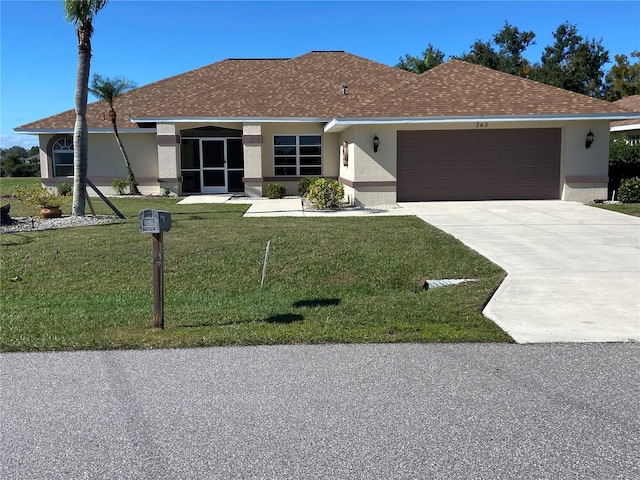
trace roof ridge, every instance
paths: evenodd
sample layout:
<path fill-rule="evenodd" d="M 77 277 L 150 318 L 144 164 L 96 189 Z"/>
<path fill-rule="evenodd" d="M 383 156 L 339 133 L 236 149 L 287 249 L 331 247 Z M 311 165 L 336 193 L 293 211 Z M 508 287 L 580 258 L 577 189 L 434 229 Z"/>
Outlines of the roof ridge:
<path fill-rule="evenodd" d="M 481 65 L 469 62 L 457 58 L 453 58 L 433 68 L 435 69 L 444 64 L 457 62 L 465 64 L 475 68 L 491 72 L 495 74 L 505 76 L 504 78 L 516 79 L 533 84 L 539 87 L 541 86 L 561 92 L 567 93 L 576 96 L 580 96 L 580 97 L 601 103 L 611 105 L 611 102 L 593 97 L 566 89 L 524 77 L 497 70 Z M 432 69 L 423 73 L 428 73 Z"/>

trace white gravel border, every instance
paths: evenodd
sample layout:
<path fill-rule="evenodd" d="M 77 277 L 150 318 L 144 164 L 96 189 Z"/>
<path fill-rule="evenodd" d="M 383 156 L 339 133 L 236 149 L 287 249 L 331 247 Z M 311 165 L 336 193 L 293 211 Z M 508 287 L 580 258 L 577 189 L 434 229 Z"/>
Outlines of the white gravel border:
<path fill-rule="evenodd" d="M 96 225 L 121 222 L 118 217 L 111 215 L 88 215 L 83 217 L 71 216 L 64 216 L 59 218 L 49 219 L 42 219 L 38 217 L 19 217 L 13 218 L 14 224 L 0 226 L 0 234 L 48 230 L 53 229 L 67 228 Z"/>

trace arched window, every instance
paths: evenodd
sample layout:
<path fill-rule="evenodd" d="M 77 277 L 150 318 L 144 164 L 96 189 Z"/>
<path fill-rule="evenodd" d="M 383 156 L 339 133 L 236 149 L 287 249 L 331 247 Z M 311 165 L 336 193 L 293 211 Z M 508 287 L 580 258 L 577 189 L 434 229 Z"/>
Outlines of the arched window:
<path fill-rule="evenodd" d="M 74 158 L 73 145 L 73 139 L 65 137 L 57 140 L 53 146 L 52 152 L 54 176 L 58 177 L 63 176 L 73 176 L 73 162 Z"/>

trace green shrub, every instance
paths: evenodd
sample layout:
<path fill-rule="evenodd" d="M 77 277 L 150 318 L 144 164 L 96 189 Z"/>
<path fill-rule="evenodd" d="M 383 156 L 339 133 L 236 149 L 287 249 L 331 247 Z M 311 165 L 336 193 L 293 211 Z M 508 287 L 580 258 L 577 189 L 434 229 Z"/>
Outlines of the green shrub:
<path fill-rule="evenodd" d="M 306 197 L 317 209 L 331 209 L 339 207 L 344 197 L 344 188 L 343 184 L 335 180 L 323 178 L 318 178 L 313 181 L 309 187 Z"/>
<path fill-rule="evenodd" d="M 299 181 L 297 185 L 297 192 L 299 196 L 304 197 L 306 196 L 310 186 L 318 179 L 315 177 L 304 177 L 299 180 Z"/>
<path fill-rule="evenodd" d="M 57 188 L 58 192 L 59 195 L 64 196 L 71 196 L 72 194 L 72 187 L 67 183 L 65 182 L 60 184 Z"/>
<path fill-rule="evenodd" d="M 609 155 L 609 181 L 608 198 L 611 198 L 612 191 L 618 191 L 621 180 L 640 176 L 640 144 L 631 145 L 625 140 L 624 136 L 618 135 L 612 135 L 610 140 Z"/>
<path fill-rule="evenodd" d="M 618 190 L 617 199 L 625 203 L 640 203 L 640 177 L 632 177 L 634 178 L 623 179 L 620 183 L 619 189 Z"/>
<path fill-rule="evenodd" d="M 283 198 L 286 194 L 286 188 L 282 185 L 278 183 L 271 183 L 267 185 L 267 197 L 271 199 L 278 199 Z"/>
<path fill-rule="evenodd" d="M 120 179 L 116 179 L 112 182 L 112 186 L 118 195 L 123 195 L 124 193 L 124 189 L 129 186 L 129 184 L 126 180 Z"/>
<path fill-rule="evenodd" d="M 171 196 L 171 190 L 167 187 L 165 187 L 163 191 L 163 195 L 164 197 L 168 197 Z"/>

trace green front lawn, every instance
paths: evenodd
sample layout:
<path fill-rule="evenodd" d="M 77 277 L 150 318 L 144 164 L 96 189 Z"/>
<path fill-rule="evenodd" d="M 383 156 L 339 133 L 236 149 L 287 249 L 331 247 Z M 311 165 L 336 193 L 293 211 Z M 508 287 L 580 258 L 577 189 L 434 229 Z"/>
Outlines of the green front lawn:
<path fill-rule="evenodd" d="M 337 342 L 510 342 L 510 337 L 482 315 L 481 310 L 505 276 L 502 270 L 449 236 L 413 217 L 341 218 L 241 218 L 247 205 L 176 205 L 176 199 L 113 199 L 128 221 L 102 226 L 0 235 L 1 270 L 0 275 L 0 349 L 5 351 L 32 350 L 185 347 L 217 345 L 284 344 Z M 173 229 L 165 235 L 165 330 L 153 330 L 152 325 L 151 235 L 139 234 L 137 213 L 145 207 L 172 211 Z M 475 278 L 476 282 L 422 291 L 420 287 L 424 279 Z M 266 241 L 272 242 L 262 302 L 259 293 Z M 94 202 L 101 214 L 109 210 L 98 200 Z"/>
<path fill-rule="evenodd" d="M 640 203 L 626 203 L 624 204 L 595 204 L 596 207 L 617 212 L 629 215 L 640 217 Z"/>
<path fill-rule="evenodd" d="M 10 201 L 9 196 L 13 194 L 16 186 L 21 185 L 40 185 L 41 181 L 40 177 L 0 177 L 0 196 L 5 198 L 2 198 L 2 205 Z"/>

